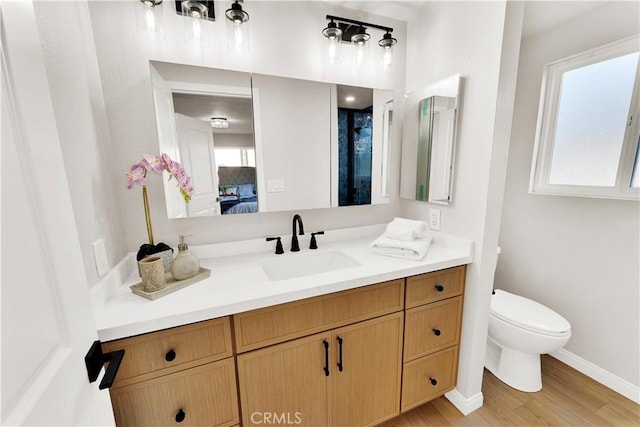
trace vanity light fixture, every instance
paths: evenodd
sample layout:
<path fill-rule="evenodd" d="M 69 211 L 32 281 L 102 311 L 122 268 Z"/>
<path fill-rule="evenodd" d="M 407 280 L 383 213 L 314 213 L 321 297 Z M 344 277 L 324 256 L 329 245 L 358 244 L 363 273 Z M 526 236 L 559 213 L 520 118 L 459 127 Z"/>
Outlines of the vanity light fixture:
<path fill-rule="evenodd" d="M 383 56 L 383 68 L 390 69 L 392 61 L 392 49 L 398 40 L 392 37 L 393 28 L 351 19 L 334 16 L 330 15 L 326 15 L 326 20 L 330 21 L 328 25 L 321 33 L 329 40 L 329 57 L 335 56 L 336 46 L 336 41 L 344 43 L 352 44 L 356 46 L 356 64 L 360 65 L 366 61 L 367 44 L 371 36 L 367 31 L 369 27 L 381 30 L 385 32 L 382 38 L 377 44 L 384 49 Z"/>
<path fill-rule="evenodd" d="M 226 17 L 235 24 L 241 24 L 247 22 L 249 19 L 249 14 L 241 8 L 243 7 L 239 2 L 243 0 L 235 0 L 231 7 L 232 8 L 227 9 L 225 13 Z"/>
<path fill-rule="evenodd" d="M 135 8 L 136 22 L 138 33 L 143 34 L 155 39 L 160 39 L 164 38 L 162 23 L 162 4 L 163 0 L 138 0 Z"/>
<path fill-rule="evenodd" d="M 339 43 L 342 37 L 342 31 L 334 21 L 332 18 L 328 25 L 321 33 L 327 38 L 328 46 L 328 62 L 332 65 L 336 62 L 338 55 Z"/>
<path fill-rule="evenodd" d="M 389 71 L 392 69 L 393 59 L 393 47 L 397 43 L 397 39 L 393 38 L 390 32 L 386 32 L 383 37 L 377 44 L 384 49 L 382 62 L 382 66 L 385 71 Z"/>
<path fill-rule="evenodd" d="M 225 129 L 229 127 L 229 122 L 227 118 L 221 117 L 213 117 L 210 119 L 211 125 L 214 128 L 221 129 Z"/>
<path fill-rule="evenodd" d="M 235 0 L 232 4 L 230 8 L 225 11 L 225 15 L 227 19 L 229 46 L 231 50 L 237 52 L 247 51 L 249 47 L 249 39 L 248 28 L 249 14 L 243 10 L 242 5 L 239 3 L 244 0 Z"/>
<path fill-rule="evenodd" d="M 185 34 L 186 40 L 198 42 L 204 44 L 208 44 L 208 29 L 205 23 L 207 20 L 215 21 L 215 14 L 213 1 L 193 0 L 176 0 L 176 12 L 186 18 L 184 22 Z"/>
<path fill-rule="evenodd" d="M 176 13 L 194 19 L 215 21 L 215 16 L 214 1 L 210 0 L 175 0 Z"/>

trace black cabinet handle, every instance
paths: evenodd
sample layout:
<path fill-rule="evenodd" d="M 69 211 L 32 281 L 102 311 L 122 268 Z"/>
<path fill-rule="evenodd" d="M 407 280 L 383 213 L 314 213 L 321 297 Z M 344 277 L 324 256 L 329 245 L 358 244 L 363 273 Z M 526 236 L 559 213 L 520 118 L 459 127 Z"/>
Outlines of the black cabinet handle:
<path fill-rule="evenodd" d="M 439 329 L 433 328 L 435 329 L 432 329 L 435 336 L 439 336 L 441 335 L 441 331 Z"/>
<path fill-rule="evenodd" d="M 178 423 L 180 423 L 184 421 L 186 417 L 186 413 L 184 412 L 182 408 L 181 408 L 175 416 L 175 421 Z"/>
<path fill-rule="evenodd" d="M 170 349 L 165 355 L 165 359 L 168 363 L 169 362 L 173 361 L 176 357 L 176 352 L 172 349 Z"/>
<path fill-rule="evenodd" d="M 325 351 L 325 363 L 324 370 L 325 376 L 329 376 L 330 372 L 329 371 L 329 343 L 325 340 L 323 340 L 323 343 Z"/>
<path fill-rule="evenodd" d="M 431 377 L 429 377 L 430 383 L 433 385 L 431 386 L 436 386 L 437 384 L 437 380 L 435 378 Z"/>
<path fill-rule="evenodd" d="M 435 287 L 435 288 L 437 291 L 438 292 L 443 292 L 444 290 L 444 286 L 440 284 L 436 284 Z"/>
<path fill-rule="evenodd" d="M 338 336 L 337 339 L 339 346 L 339 360 L 337 364 L 338 369 L 341 373 L 343 371 L 343 367 L 342 358 L 343 360 L 342 353 L 342 348 L 343 340 L 342 338 Z"/>

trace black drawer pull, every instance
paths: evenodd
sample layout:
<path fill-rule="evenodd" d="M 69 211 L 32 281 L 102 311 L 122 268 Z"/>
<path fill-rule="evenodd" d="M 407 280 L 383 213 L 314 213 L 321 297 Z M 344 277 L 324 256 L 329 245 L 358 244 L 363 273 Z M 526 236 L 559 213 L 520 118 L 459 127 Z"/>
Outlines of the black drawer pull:
<path fill-rule="evenodd" d="M 178 423 L 180 423 L 184 421 L 186 417 L 186 413 L 182 410 L 184 409 L 180 409 L 176 415 L 175 417 L 175 421 Z"/>
<path fill-rule="evenodd" d="M 175 360 L 176 356 L 176 352 L 172 349 L 165 354 L 165 360 L 168 362 Z"/>
<path fill-rule="evenodd" d="M 439 336 L 441 335 L 441 331 L 438 329 L 434 328 L 433 331 L 433 332 L 435 336 Z"/>
<path fill-rule="evenodd" d="M 323 343 L 325 351 L 325 363 L 324 370 L 325 376 L 329 376 L 330 372 L 329 369 L 329 343 L 325 340 L 323 340 Z"/>
<path fill-rule="evenodd" d="M 444 286 L 440 284 L 436 284 L 435 287 L 435 288 L 437 291 L 438 292 L 443 292 L 444 290 Z"/>
<path fill-rule="evenodd" d="M 437 384 L 437 380 L 435 378 L 431 377 L 429 377 L 430 383 L 433 385 L 431 386 L 436 386 Z"/>
<path fill-rule="evenodd" d="M 342 352 L 342 348 L 343 340 L 342 338 L 338 336 L 337 339 L 337 340 L 339 344 L 339 360 L 337 364 L 338 369 L 341 373 L 343 370 L 343 366 L 342 359 L 343 361 Z"/>

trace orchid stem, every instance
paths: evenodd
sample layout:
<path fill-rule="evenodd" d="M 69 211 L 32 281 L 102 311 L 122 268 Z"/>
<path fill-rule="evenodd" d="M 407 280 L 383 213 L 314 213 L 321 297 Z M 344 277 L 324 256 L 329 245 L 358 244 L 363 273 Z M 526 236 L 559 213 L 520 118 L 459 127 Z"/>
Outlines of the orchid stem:
<path fill-rule="evenodd" d="M 147 189 L 145 185 L 142 186 L 142 191 L 144 207 L 146 223 L 147 230 L 149 242 L 152 246 L 154 243 L 153 234 L 150 214 L 148 198 L 147 193 Z"/>

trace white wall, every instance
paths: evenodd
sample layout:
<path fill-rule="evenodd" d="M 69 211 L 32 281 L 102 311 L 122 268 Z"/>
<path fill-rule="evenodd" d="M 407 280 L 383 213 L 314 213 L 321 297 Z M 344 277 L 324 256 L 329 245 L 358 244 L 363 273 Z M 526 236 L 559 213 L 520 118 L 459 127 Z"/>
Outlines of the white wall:
<path fill-rule="evenodd" d="M 124 174 L 143 152 L 158 152 L 156 124 L 149 77 L 149 59 L 298 78 L 396 90 L 396 110 L 401 114 L 406 43 L 405 24 L 399 21 L 347 10 L 325 2 L 249 2 L 244 5 L 251 16 L 251 54 L 247 57 L 237 57 L 227 51 L 226 26 L 223 17 L 225 4 L 216 2 L 218 21 L 208 24 L 214 43 L 203 49 L 185 44 L 183 33 L 183 17 L 176 15 L 173 2 L 163 2 L 165 41 L 151 41 L 136 32 L 133 8 L 137 2 L 104 1 L 89 3 L 114 154 L 111 165 L 110 184 L 114 186 L 124 221 L 127 249 L 133 251 L 146 240 L 145 224 L 139 187 L 128 191 L 124 184 Z M 192 234 L 192 244 L 239 240 L 273 234 L 291 234 L 291 212 L 170 220 L 166 218 L 162 185 L 152 180 L 148 186 L 155 239 L 175 246 L 179 234 Z M 395 71 L 385 74 L 370 66 L 360 72 L 346 62 L 335 68 L 326 67 L 323 63 L 325 48 L 321 31 L 326 25 L 325 14 L 340 15 L 394 27 L 394 35 L 398 40 Z M 388 221 L 398 213 L 397 190 L 392 203 L 387 205 L 333 208 L 300 212 L 308 230 L 340 228 Z M 393 163 L 393 177 L 398 175 L 400 129 L 398 125 L 394 130 Z M 398 187 L 396 179 L 391 188 Z"/>
<path fill-rule="evenodd" d="M 69 184 L 87 279 L 91 286 L 98 278 L 93 256 L 92 242 L 104 238 L 109 267 L 113 266 L 128 252 L 123 235 L 123 222 L 112 179 L 110 135 L 90 23 L 87 5 L 81 2 L 35 2 L 34 6 L 51 92 L 51 96 Z M 38 117 L 32 117 L 33 123 L 37 126 Z M 63 251 L 65 242 L 60 242 Z"/>
<path fill-rule="evenodd" d="M 459 72 L 464 78 L 461 94 L 452 205 L 446 207 L 405 200 L 401 201 L 401 213 L 408 217 L 427 219 L 429 207 L 441 208 L 441 231 L 475 240 L 476 244 L 475 261 L 468 267 L 457 391 L 457 407 L 471 411 L 482 404 L 481 388 L 490 296 L 496 260 L 496 250 L 505 173 L 513 94 L 522 21 L 523 4 L 518 2 L 433 2 L 426 6 L 423 13 L 408 22 L 408 34 L 407 93 Z"/>
<path fill-rule="evenodd" d="M 565 23 L 553 29 L 523 40 L 518 75 L 515 110 L 502 224 L 500 234 L 500 245 L 502 249 L 495 278 L 495 286 L 536 300 L 548 306 L 566 318 L 572 324 L 572 338 L 564 348 L 577 356 L 639 387 L 639 317 L 640 285 L 639 268 L 640 208 L 638 202 L 528 194 L 528 186 L 535 134 L 543 66 L 547 63 L 639 33 L 639 7 L 637 2 L 620 2 L 611 4 Z"/>

